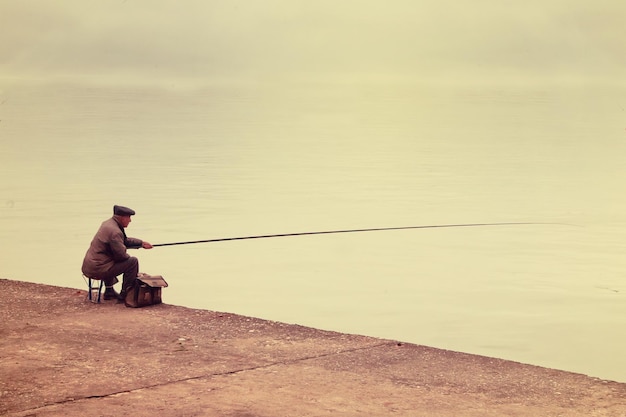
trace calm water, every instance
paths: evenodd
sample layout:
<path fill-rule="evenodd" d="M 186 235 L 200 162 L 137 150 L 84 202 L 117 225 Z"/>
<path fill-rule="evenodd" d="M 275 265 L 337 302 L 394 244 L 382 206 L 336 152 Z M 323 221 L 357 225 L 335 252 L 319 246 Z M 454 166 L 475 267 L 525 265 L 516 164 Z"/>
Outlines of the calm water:
<path fill-rule="evenodd" d="M 280 238 L 166 247 L 136 252 L 143 272 L 163 275 L 170 284 L 164 296 L 167 303 L 236 313 L 345 332 L 364 334 L 519 361 L 626 382 L 626 259 L 626 199 L 622 190 L 626 177 L 626 90 L 612 86 L 429 86 L 377 83 L 212 85 L 197 89 L 61 85 L 4 85 L 0 91 L 0 277 L 82 288 L 80 265 L 92 235 L 117 203 L 137 210 L 127 234 L 157 243 L 239 236 L 359 228 L 497 222 L 537 222 L 553 224 L 434 229 Z"/>

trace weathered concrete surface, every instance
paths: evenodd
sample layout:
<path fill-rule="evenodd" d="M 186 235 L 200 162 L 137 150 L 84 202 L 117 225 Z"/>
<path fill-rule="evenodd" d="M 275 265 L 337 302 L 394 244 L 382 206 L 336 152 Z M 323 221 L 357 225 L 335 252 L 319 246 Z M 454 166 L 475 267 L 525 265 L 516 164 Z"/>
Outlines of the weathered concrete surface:
<path fill-rule="evenodd" d="M 368 337 L 343 334 L 218 312 L 192 309 L 164 304 L 133 310 L 109 300 L 98 305 L 87 302 L 85 290 L 57 287 L 0 279 L 0 415 L 11 416 L 218 416 L 235 417 L 272 416 L 464 416 L 626 416 L 626 385 L 575 374 L 495 359 Z"/>

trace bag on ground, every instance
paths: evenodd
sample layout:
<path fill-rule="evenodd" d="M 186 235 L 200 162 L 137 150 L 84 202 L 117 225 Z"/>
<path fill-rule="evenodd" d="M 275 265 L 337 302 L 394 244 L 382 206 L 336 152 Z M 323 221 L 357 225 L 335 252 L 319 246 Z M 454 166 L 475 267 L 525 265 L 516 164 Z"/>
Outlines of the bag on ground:
<path fill-rule="evenodd" d="M 131 307 L 135 308 L 162 303 L 162 288 L 169 286 L 162 276 L 156 275 L 151 275 L 140 272 L 133 286 L 128 290 L 124 300 L 127 307 Z"/>

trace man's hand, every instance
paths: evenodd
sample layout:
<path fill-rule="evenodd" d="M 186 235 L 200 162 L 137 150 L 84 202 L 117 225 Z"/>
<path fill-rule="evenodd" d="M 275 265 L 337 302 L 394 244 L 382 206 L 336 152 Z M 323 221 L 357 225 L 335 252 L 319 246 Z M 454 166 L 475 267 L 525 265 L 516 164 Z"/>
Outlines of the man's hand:
<path fill-rule="evenodd" d="M 146 249 L 150 249 L 153 248 L 152 244 L 151 244 L 147 242 L 143 241 L 142 244 L 142 248 Z"/>

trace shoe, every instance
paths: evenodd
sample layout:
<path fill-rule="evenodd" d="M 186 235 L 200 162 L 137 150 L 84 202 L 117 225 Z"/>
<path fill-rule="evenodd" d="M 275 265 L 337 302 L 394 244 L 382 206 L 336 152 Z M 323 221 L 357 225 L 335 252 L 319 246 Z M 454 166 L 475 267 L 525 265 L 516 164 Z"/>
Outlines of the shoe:
<path fill-rule="evenodd" d="M 118 295 L 117 299 L 118 303 L 124 303 L 125 301 L 126 296 L 125 291 L 123 291 Z"/>
<path fill-rule="evenodd" d="M 105 292 L 104 293 L 104 300 L 108 300 L 119 299 L 120 295 L 112 288 L 106 288 Z"/>

